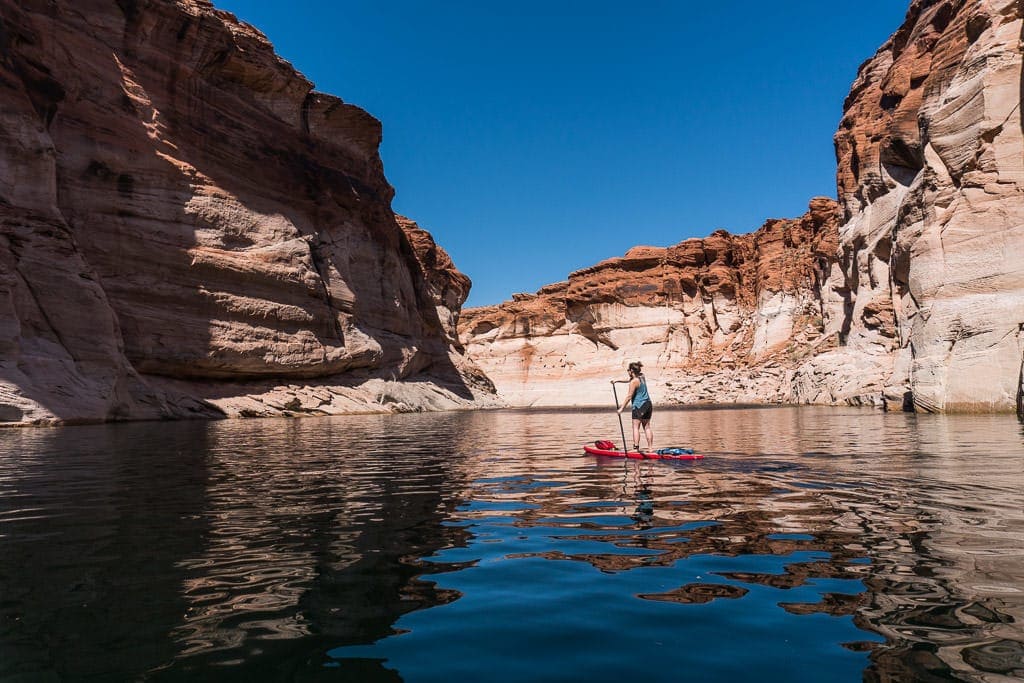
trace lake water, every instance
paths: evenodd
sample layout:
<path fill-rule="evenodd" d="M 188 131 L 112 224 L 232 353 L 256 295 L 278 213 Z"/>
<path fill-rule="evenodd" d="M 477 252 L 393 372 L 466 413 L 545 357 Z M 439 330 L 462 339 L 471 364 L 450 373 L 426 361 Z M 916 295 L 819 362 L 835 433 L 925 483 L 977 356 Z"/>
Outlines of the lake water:
<path fill-rule="evenodd" d="M 697 462 L 622 461 L 582 455 L 582 443 L 603 437 L 620 443 L 618 421 L 612 411 L 499 411 L 285 420 L 131 424 L 0 431 L 0 680 L 6 681 L 768 681 L 1000 681 L 1024 678 L 1024 431 L 1015 417 L 910 415 L 837 408 L 657 410 L 654 422 L 659 445 L 693 446 L 708 456 Z"/>

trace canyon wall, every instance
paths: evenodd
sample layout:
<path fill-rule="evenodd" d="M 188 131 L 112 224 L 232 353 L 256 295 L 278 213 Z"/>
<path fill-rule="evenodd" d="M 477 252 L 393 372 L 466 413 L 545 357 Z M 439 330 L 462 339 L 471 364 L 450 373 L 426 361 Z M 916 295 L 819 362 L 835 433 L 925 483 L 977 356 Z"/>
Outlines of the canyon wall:
<path fill-rule="evenodd" d="M 644 247 L 570 275 L 569 280 L 496 306 L 464 311 L 460 329 L 467 351 L 493 380 L 501 396 L 518 405 L 610 405 L 609 378 L 624 377 L 628 361 L 643 361 L 656 403 L 728 402 L 853 404 L 915 410 L 1012 410 L 1021 400 L 1024 310 L 1024 160 L 1021 121 L 1022 9 L 1014 0 L 914 0 L 903 25 L 858 72 L 836 137 L 838 206 L 825 199 L 813 199 L 809 213 L 797 221 L 770 221 L 753 234 L 736 236 L 721 232 L 664 249 Z"/>
<path fill-rule="evenodd" d="M 1017 402 L 1021 384 L 1024 312 L 1024 145 L 1021 114 L 1022 5 L 1015 0 L 951 0 L 924 2 L 914 1 L 904 24 L 858 72 L 835 140 L 838 163 L 838 196 L 845 214 L 841 230 L 841 266 L 829 286 L 843 301 L 831 309 L 830 324 L 843 335 L 843 351 L 821 359 L 816 369 L 840 363 L 855 353 L 877 358 L 883 375 L 885 401 L 925 411 L 960 410 L 1011 410 Z M 825 376 L 818 384 L 835 385 Z"/>
<path fill-rule="evenodd" d="M 533 295 L 520 294 L 502 305 L 464 310 L 460 326 L 468 352 L 494 382 L 500 395 L 514 405 L 612 405 L 614 396 L 608 380 L 625 378 L 625 366 L 634 359 L 643 362 L 656 402 L 786 402 L 797 362 L 837 342 L 824 331 L 821 288 L 837 248 L 838 205 L 831 199 L 816 198 L 805 216 L 796 220 L 771 220 L 754 233 L 736 236 L 720 230 L 704 239 L 690 239 L 668 248 L 636 247 L 625 255 L 573 273 L 566 282 L 549 285 Z"/>
<path fill-rule="evenodd" d="M 0 0 L 0 281 L 0 425 L 126 419 L 355 412 L 485 405 L 494 398 L 488 380 L 463 357 L 455 326 L 470 283 L 425 231 L 390 210 L 393 191 L 385 178 L 378 151 L 382 125 L 365 111 L 322 93 L 278 56 L 261 33 L 203 0 Z"/>

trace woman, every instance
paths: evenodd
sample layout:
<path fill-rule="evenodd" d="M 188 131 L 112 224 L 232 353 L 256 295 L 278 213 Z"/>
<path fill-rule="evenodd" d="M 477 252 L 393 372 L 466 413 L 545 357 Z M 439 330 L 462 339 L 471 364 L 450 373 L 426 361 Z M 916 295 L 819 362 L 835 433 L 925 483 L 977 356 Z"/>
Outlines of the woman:
<path fill-rule="evenodd" d="M 642 426 L 649 451 L 653 451 L 653 434 L 650 423 L 653 407 L 642 370 L 642 365 L 639 361 L 628 364 L 629 380 L 612 380 L 612 384 L 628 382 L 629 386 L 626 398 L 622 406 L 618 408 L 619 415 L 626 408 L 632 405 L 632 415 L 634 451 L 639 451 L 640 432 Z"/>

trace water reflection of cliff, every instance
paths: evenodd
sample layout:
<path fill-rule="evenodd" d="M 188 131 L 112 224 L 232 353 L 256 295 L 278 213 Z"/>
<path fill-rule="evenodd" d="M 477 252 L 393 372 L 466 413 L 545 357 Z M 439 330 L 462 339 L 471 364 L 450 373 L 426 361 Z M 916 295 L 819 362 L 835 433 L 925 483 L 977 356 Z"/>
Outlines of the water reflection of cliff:
<path fill-rule="evenodd" d="M 334 422 L 275 420 L 239 424 L 137 425 L 15 433 L 21 440 L 38 437 L 31 447 L 40 457 L 28 461 L 3 448 L 1 470 L 5 487 L 4 532 L 0 537 L 0 584 L 4 597 L 0 677 L 49 675 L 76 681 L 96 674 L 106 679 L 275 680 L 309 672 L 323 675 L 324 653 L 334 646 L 371 642 L 389 634 L 400 614 L 457 599 L 457 594 L 436 588 L 426 575 L 439 570 L 419 561 L 441 548 L 465 543 L 466 530 L 441 524 L 458 502 L 446 494 L 459 477 L 433 439 L 452 444 L 459 437 L 445 429 L 446 417 L 433 416 L 431 440 L 385 432 L 386 426 L 374 417 Z M 366 672 L 379 672 L 378 664 L 363 662 Z M 13 505 L 35 511 L 20 516 Z"/>
<path fill-rule="evenodd" d="M 446 416 L 432 417 L 432 439 L 424 441 L 415 430 L 407 434 L 387 433 L 394 420 L 374 417 L 336 421 L 326 431 L 321 424 L 301 421 L 261 422 L 241 442 L 233 432 L 226 444 L 215 442 L 211 451 L 219 474 L 208 483 L 208 513 L 213 519 L 204 553 L 185 562 L 190 578 L 183 587 L 189 609 L 174 638 L 184 646 L 171 671 L 201 672 L 218 663 L 243 659 L 246 666 L 230 670 L 244 680 L 273 671 L 279 676 L 326 675 L 327 650 L 343 645 L 370 643 L 395 632 L 393 625 L 403 613 L 456 600 L 456 592 L 439 589 L 426 576 L 443 568 L 425 565 L 419 560 L 441 549 L 465 544 L 467 531 L 442 524 L 458 501 L 447 494 L 459 480 L 448 456 L 435 445 L 459 441 Z M 375 662 L 348 662 L 348 675 L 391 676 Z M 259 448 L 262 443 L 276 444 L 271 451 Z"/>
<path fill-rule="evenodd" d="M 1 680 L 128 680 L 175 657 L 177 648 L 169 635 L 186 607 L 179 588 L 187 576 L 178 561 L 200 552 L 208 525 L 201 513 L 206 504 L 204 484 L 208 474 L 204 448 L 207 427 L 188 423 L 164 434 L 149 425 L 111 425 L 54 430 L 6 431 L 0 444 L 0 670 Z"/>

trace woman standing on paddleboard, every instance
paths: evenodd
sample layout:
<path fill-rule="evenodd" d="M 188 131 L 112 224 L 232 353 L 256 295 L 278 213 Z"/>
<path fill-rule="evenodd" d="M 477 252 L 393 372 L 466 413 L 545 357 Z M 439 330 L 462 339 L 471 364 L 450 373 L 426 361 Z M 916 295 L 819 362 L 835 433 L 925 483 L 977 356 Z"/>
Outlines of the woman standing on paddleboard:
<path fill-rule="evenodd" d="M 653 452 L 653 434 L 650 423 L 653 407 L 642 370 L 642 364 L 638 361 L 629 364 L 628 369 L 630 380 L 612 380 L 612 384 L 628 382 L 629 386 L 626 398 L 622 406 L 617 409 L 620 414 L 627 407 L 632 406 L 632 417 L 634 450 L 639 451 L 640 432 L 642 426 L 647 443 L 648 450 Z"/>

